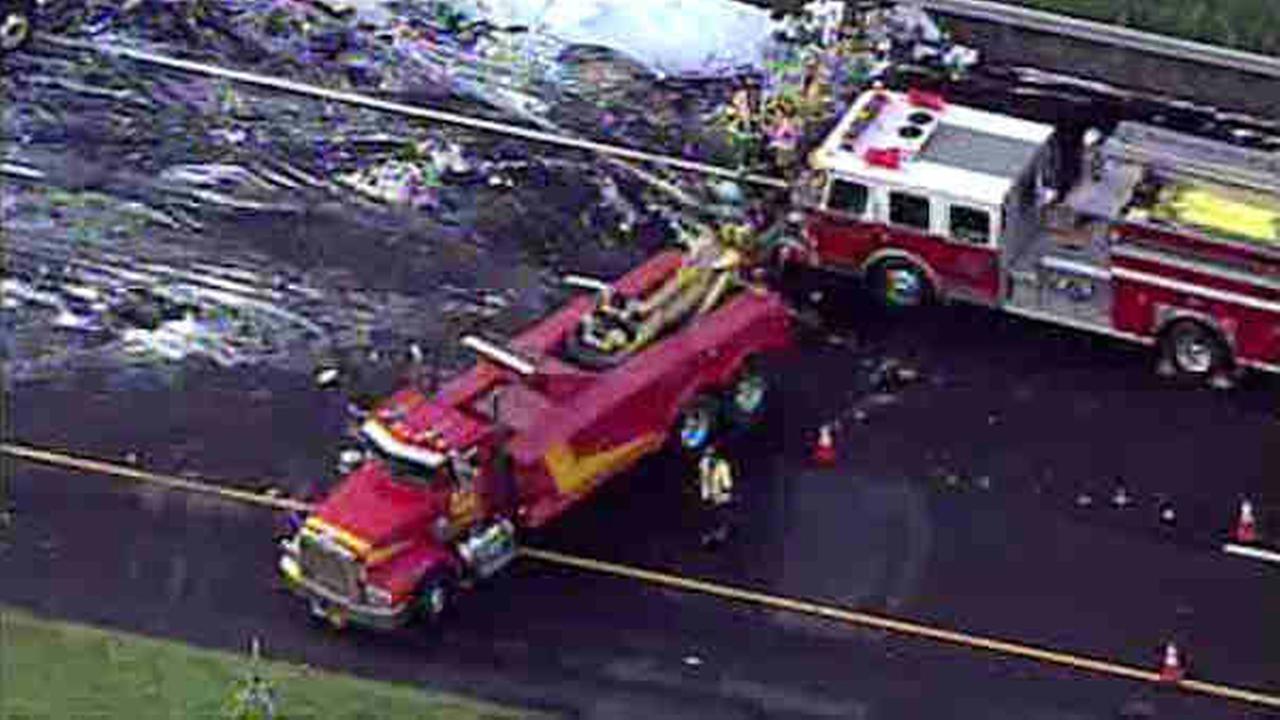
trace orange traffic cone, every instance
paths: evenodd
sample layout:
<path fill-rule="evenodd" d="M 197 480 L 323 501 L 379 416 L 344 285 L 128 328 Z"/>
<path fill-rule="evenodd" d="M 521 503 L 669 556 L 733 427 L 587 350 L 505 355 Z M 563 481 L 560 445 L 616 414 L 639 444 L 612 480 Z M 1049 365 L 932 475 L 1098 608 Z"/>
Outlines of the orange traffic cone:
<path fill-rule="evenodd" d="M 824 424 L 819 428 L 818 438 L 813 451 L 813 460 L 817 465 L 829 466 L 834 464 L 836 459 L 835 449 L 831 429 L 829 424 Z"/>
<path fill-rule="evenodd" d="M 1165 647 L 1163 661 L 1159 673 L 1159 678 L 1161 682 L 1172 683 L 1176 683 L 1182 680 L 1184 676 L 1184 671 L 1180 661 L 1179 654 L 1177 648 L 1173 642 L 1168 642 Z"/>
<path fill-rule="evenodd" d="M 1236 525 L 1233 532 L 1233 539 L 1239 543 L 1254 543 L 1257 539 L 1257 532 L 1255 519 L 1251 502 L 1247 500 L 1243 500 L 1240 505 L 1240 509 Z"/>

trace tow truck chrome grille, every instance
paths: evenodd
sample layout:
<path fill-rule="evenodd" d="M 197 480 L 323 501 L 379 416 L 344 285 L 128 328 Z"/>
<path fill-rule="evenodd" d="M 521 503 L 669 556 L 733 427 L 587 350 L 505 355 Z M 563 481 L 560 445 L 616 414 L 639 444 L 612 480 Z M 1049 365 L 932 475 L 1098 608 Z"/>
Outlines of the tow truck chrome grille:
<path fill-rule="evenodd" d="M 325 540 L 303 533 L 299 543 L 299 562 L 304 576 L 332 591 L 353 600 L 358 599 L 358 569 L 355 561 L 329 545 Z"/>

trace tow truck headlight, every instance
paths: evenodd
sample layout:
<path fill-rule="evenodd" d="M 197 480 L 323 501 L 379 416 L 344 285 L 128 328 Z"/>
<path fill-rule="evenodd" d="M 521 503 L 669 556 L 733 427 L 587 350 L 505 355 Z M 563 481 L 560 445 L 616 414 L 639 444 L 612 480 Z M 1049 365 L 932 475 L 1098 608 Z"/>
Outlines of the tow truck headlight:
<path fill-rule="evenodd" d="M 392 593 L 384 588 L 379 587 L 375 585 L 366 585 L 365 590 L 365 596 L 368 604 L 385 607 L 390 607 L 394 601 L 394 597 Z"/>
<path fill-rule="evenodd" d="M 366 456 L 362 450 L 355 448 L 348 448 L 341 451 L 338 456 L 338 470 L 340 474 L 346 474 L 357 468 Z"/>

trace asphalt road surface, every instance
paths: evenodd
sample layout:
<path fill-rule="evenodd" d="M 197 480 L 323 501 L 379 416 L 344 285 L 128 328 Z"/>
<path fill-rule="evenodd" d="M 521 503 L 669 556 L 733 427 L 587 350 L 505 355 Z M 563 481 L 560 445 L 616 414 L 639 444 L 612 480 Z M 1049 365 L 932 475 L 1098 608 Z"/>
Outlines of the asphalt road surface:
<path fill-rule="evenodd" d="M 678 498 L 689 469 L 672 456 L 649 461 L 537 540 L 543 546 L 823 600 L 1153 668 L 1165 640 L 1179 640 L 1195 675 L 1214 681 L 1274 691 L 1280 651 L 1267 637 L 1268 612 L 1280 599 L 1280 579 L 1274 566 L 1221 554 L 1209 542 L 1229 522 L 1237 492 L 1264 490 L 1267 471 L 1276 469 L 1275 381 L 1258 377 L 1230 395 L 1173 386 L 1152 377 L 1143 352 L 967 308 L 948 308 L 914 319 L 886 322 L 849 296 L 829 300 L 852 303 L 862 329 L 842 347 L 810 348 L 779 366 L 781 386 L 768 431 L 729 445 L 742 488 L 741 522 L 727 545 L 713 554 L 699 549 Z M 0 563 L 0 600 L 70 617 L 233 647 L 257 631 L 281 657 L 593 717 L 932 717 L 1107 718 L 1123 710 L 1180 718 L 1263 717 L 1256 709 L 809 620 L 733 607 L 722 602 L 527 563 L 468 599 L 442 635 L 333 635 L 310 628 L 296 604 L 275 591 L 270 513 L 22 464 L 12 476 L 17 521 Z M 297 375 L 205 373 L 147 390 L 29 386 L 12 395 L 10 437 L 119 459 L 131 451 L 147 466 L 301 488 L 323 476 L 329 443 L 341 423 L 341 396 L 313 391 Z M 863 362 L 898 357 L 922 371 L 922 380 L 895 393 L 870 394 Z M 842 415 L 839 468 L 819 471 L 808 462 L 809 443 L 816 424 Z M 1156 492 L 1177 500 L 1180 514 L 1172 529 L 1154 519 Z M 1123 510 L 1108 506 L 1109 483 L 1125 477 L 1135 501 Z M 1082 509 L 1073 502 L 1081 487 L 1099 492 L 1096 505 Z"/>
<path fill-rule="evenodd" d="M 702 552 L 680 502 L 690 469 L 672 456 L 647 462 L 535 541 L 544 546 L 839 603 L 1154 668 L 1164 641 L 1177 639 L 1200 678 L 1276 691 L 1280 649 L 1266 632 L 1280 592 L 1276 566 L 1224 555 L 1216 549 L 1242 495 L 1254 499 L 1264 536 L 1279 526 L 1275 481 L 1280 465 L 1274 379 L 1252 378 L 1233 394 L 1177 387 L 1154 377 L 1142 350 L 961 306 L 894 321 L 876 315 L 853 293 L 829 293 L 825 305 L 844 318 L 843 345 L 812 346 L 778 366 L 779 389 L 767 429 L 728 448 L 739 472 L 741 522 L 725 548 Z M 1127 710 L 1177 718 L 1261 717 L 1251 708 L 890 636 L 736 607 L 717 601 L 526 563 L 468 599 L 443 634 L 333 635 L 310 627 L 295 603 L 276 591 L 271 513 L 5 460 L 14 520 L 0 547 L 0 600 L 65 617 L 238 649 L 259 632 L 269 654 L 365 675 L 408 681 L 586 717 L 1107 718 Z M 599 173 L 581 162 L 516 180 L 511 190 L 482 183 L 442 190 L 443 211 L 417 214 L 360 202 L 326 185 L 266 182 L 258 162 L 287 160 L 325 179 L 424 136 L 406 122 L 251 92 L 225 99 L 223 88 L 113 62 L 49 52 L 7 59 L 5 134 L 46 180 L 5 190 L 9 260 L 33 278 L 70 260 L 94 261 L 101 271 L 144 266 L 143 284 L 165 283 L 163 265 L 229 264 L 262 274 L 249 294 L 267 293 L 279 277 L 312 290 L 278 305 L 319 325 L 327 345 L 348 348 L 359 323 L 390 331 L 382 354 L 412 337 L 433 345 L 459 331 L 442 320 L 446 303 L 482 311 L 495 295 L 505 310 L 499 329 L 537 317 L 556 294 L 547 287 L 564 268 L 612 274 L 643 252 L 607 239 L 586 217 L 600 204 Z M 194 361 L 130 367 L 106 350 L 68 372 L 57 358 L 6 387 L 4 438 L 181 473 L 300 493 L 326 485 L 346 398 L 309 385 L 310 348 L 284 348 L 285 361 L 225 369 Z M 3 358 L 14 371 L 36 350 L 60 347 L 80 331 L 48 330 L 55 313 L 23 306 L 5 317 Z M 919 370 L 922 379 L 890 394 L 874 392 L 867 374 L 888 356 Z M 816 471 L 807 457 L 818 424 L 838 419 L 839 468 Z M 477 163 L 499 156 L 491 141 L 458 136 Z M 394 368 L 382 361 L 363 373 L 371 387 L 385 382 Z M 1107 502 L 1119 481 L 1133 498 L 1123 510 Z M 1161 502 L 1177 509 L 1173 525 L 1156 521 Z M 391 136 L 375 154 L 366 143 L 381 132 Z"/>

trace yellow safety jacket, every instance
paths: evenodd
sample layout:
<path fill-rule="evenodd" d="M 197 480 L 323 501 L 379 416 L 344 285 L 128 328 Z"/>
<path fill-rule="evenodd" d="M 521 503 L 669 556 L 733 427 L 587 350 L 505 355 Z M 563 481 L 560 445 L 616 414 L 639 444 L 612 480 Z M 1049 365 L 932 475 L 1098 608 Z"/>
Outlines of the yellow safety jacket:
<path fill-rule="evenodd" d="M 700 478 L 700 492 L 702 501 L 718 506 L 728 503 L 732 497 L 733 486 L 732 469 L 727 460 L 717 456 L 702 457 L 699 464 Z"/>

